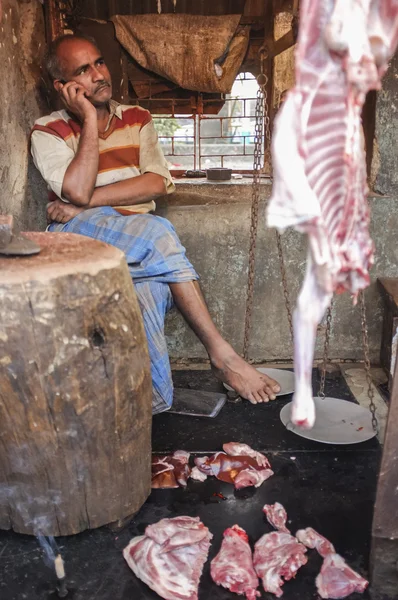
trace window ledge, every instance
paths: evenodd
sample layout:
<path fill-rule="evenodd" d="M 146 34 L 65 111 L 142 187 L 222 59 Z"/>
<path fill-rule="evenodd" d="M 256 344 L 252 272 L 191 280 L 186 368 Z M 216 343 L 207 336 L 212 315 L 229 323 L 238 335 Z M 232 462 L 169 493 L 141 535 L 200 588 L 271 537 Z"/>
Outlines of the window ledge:
<path fill-rule="evenodd" d="M 228 181 L 209 181 L 206 179 L 175 179 L 176 191 L 169 195 L 159 198 L 156 202 L 158 207 L 161 208 L 168 206 L 183 206 L 210 205 L 248 203 L 252 203 L 252 178 L 233 179 Z M 261 196 L 261 200 L 268 199 L 271 194 L 272 184 L 269 179 L 265 179 L 260 182 Z"/>

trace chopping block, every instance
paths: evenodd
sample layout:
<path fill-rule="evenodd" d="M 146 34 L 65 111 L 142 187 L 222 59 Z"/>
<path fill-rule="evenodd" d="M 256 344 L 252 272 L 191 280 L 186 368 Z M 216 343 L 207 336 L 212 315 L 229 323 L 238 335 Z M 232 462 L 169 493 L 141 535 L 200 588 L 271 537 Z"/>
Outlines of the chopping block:
<path fill-rule="evenodd" d="M 41 248 L 39 254 L 15 258 L 0 256 L 0 438 L 3 442 L 0 457 L 0 528 L 28 534 L 69 535 L 117 521 L 137 512 L 150 493 L 151 465 L 152 384 L 146 338 L 141 313 L 123 253 L 107 244 L 78 235 L 66 233 L 25 233 L 25 237 Z"/>

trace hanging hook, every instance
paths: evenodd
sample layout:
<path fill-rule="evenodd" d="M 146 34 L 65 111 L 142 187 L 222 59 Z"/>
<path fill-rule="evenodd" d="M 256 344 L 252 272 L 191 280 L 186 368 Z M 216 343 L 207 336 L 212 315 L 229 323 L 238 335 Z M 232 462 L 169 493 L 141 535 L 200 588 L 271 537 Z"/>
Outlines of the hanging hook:
<path fill-rule="evenodd" d="M 259 50 L 260 62 L 260 73 L 257 77 L 257 82 L 260 87 L 261 87 L 265 86 L 268 82 L 268 78 L 266 74 L 265 76 L 264 69 L 264 63 L 265 61 L 268 57 L 269 56 L 267 47 L 264 45 L 262 46 L 261 46 Z"/>

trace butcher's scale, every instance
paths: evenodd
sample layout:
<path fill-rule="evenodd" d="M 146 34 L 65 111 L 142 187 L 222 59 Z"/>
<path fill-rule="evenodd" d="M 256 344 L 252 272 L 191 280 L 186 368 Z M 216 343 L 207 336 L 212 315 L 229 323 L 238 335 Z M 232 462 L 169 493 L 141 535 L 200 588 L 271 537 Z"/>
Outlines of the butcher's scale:
<path fill-rule="evenodd" d="M 321 379 L 318 396 L 314 398 L 316 409 L 316 423 L 310 431 L 294 426 L 290 420 L 291 402 L 281 409 L 280 418 L 287 429 L 303 437 L 324 443 L 343 444 L 359 443 L 375 436 L 378 430 L 378 424 L 375 412 L 374 393 L 370 371 L 368 331 L 364 293 L 360 291 L 359 300 L 361 315 L 362 339 L 364 351 L 364 363 L 368 387 L 369 407 L 370 415 L 366 409 L 358 404 L 341 399 L 325 397 L 325 385 L 332 317 L 333 299 L 326 313 L 326 324 Z M 267 142 L 267 150 L 271 167 L 271 137 L 268 98 L 266 87 L 268 79 L 264 72 L 264 62 L 267 57 L 267 49 L 264 44 L 260 49 L 260 73 L 257 78 L 258 86 L 255 115 L 256 120 L 255 127 L 252 196 L 248 277 L 246 300 L 243 353 L 244 359 L 249 360 L 248 352 L 251 328 L 254 290 L 255 256 L 257 236 L 261 170 L 264 138 Z M 286 311 L 292 341 L 293 339 L 293 323 L 289 291 L 287 282 L 281 235 L 275 230 Z M 287 370 L 261 369 L 261 371 L 281 382 L 281 392 L 291 393 L 285 383 Z"/>

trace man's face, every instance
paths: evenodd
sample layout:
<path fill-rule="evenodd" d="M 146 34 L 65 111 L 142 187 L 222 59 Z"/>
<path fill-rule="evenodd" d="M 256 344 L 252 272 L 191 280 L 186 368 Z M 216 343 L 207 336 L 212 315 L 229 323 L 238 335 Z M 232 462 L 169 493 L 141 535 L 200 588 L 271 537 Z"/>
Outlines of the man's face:
<path fill-rule="evenodd" d="M 74 81 L 82 86 L 87 90 L 86 95 L 88 99 L 94 106 L 99 107 L 107 103 L 110 99 L 112 95 L 112 84 L 110 74 L 98 49 L 88 41 L 84 40 L 71 38 L 64 41 L 58 49 L 57 53 L 60 63 L 63 75 L 63 82 Z"/>

